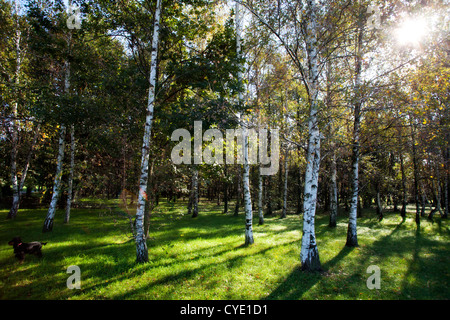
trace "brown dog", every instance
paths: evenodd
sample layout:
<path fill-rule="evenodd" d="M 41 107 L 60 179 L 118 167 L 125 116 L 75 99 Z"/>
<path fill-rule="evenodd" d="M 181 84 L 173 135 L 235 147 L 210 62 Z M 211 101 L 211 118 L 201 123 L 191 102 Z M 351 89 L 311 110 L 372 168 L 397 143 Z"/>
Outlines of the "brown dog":
<path fill-rule="evenodd" d="M 14 253 L 17 259 L 22 263 L 25 257 L 25 254 L 33 254 L 40 258 L 42 257 L 42 253 L 41 250 L 42 246 L 47 244 L 48 243 L 43 243 L 35 241 L 36 242 L 31 242 L 27 243 L 23 242 L 22 241 L 20 237 L 16 237 L 9 241 L 8 244 L 13 246 L 14 250 Z"/>

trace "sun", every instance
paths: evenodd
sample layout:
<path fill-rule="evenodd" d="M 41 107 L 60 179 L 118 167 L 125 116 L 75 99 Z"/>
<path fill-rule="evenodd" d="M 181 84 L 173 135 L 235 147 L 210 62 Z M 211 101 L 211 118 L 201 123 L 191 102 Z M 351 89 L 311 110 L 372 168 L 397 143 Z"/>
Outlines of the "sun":
<path fill-rule="evenodd" d="M 401 24 L 395 31 L 395 37 L 399 44 L 404 45 L 418 45 L 427 33 L 428 26 L 426 20 L 422 18 L 406 18 Z"/>

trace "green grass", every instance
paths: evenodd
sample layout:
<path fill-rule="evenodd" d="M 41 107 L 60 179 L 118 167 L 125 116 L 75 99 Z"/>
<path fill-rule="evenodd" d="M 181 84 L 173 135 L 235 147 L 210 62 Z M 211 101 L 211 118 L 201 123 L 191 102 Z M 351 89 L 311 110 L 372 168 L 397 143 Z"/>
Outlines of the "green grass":
<path fill-rule="evenodd" d="M 301 219 L 297 216 L 289 216 L 285 219 L 266 217 L 264 226 L 258 226 L 256 217 L 254 223 L 255 244 L 245 248 L 243 213 L 238 217 L 221 214 L 221 207 L 206 203 L 201 204 L 199 217 L 195 219 L 183 214 L 186 203 L 179 202 L 175 205 L 163 201 L 151 217 L 151 229 L 148 244 L 150 262 L 146 264 L 135 264 L 135 245 L 130 236 L 128 220 L 119 214 L 103 209 L 73 209 L 69 226 L 63 223 L 63 211 L 58 211 L 52 233 L 41 234 L 41 230 L 46 210 L 21 210 L 15 221 L 0 219 L 0 299 L 236 299 L 450 299 L 449 280 L 449 222 L 436 217 L 433 223 L 422 218 L 421 228 L 417 231 L 411 213 L 404 222 L 397 214 L 388 213 L 383 221 L 378 222 L 373 212 L 365 212 L 364 217 L 358 220 L 358 238 L 360 246 L 356 248 L 345 248 L 347 215 L 340 215 L 337 228 L 328 228 L 328 215 L 318 215 L 316 221 L 317 242 L 324 273 L 306 273 L 299 270 L 300 262 Z M 43 249 L 44 257 L 40 260 L 33 256 L 27 256 L 23 265 L 17 262 L 7 241 L 20 234 L 24 241 L 38 240 L 49 243 Z M 67 269 L 71 265 L 78 265 L 81 270 L 81 290 L 70 290 L 66 287 Z M 381 289 L 369 290 L 365 283 L 370 274 L 365 272 L 371 264 L 381 268 Z M 6 217 L 7 211 L 3 209 L 0 214 Z"/>

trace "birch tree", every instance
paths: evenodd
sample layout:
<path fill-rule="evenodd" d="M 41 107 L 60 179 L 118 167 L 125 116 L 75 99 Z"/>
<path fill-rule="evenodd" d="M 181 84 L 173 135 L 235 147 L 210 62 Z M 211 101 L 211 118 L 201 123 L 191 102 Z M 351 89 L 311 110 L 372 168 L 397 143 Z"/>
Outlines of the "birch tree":
<path fill-rule="evenodd" d="M 321 267 L 315 234 L 315 217 L 317 197 L 320 160 L 320 152 L 321 136 L 318 124 L 318 87 L 319 67 L 318 54 L 317 31 L 317 8 L 315 0 L 307 0 L 307 16 L 305 41 L 309 67 L 307 80 L 310 104 L 310 110 L 308 124 L 308 143 L 305 179 L 303 212 L 303 233 L 302 237 L 300 258 L 302 266 L 302 270 L 311 271 L 318 271 L 322 269 Z"/>
<path fill-rule="evenodd" d="M 15 63 L 13 76 L 11 78 L 13 90 L 13 99 L 11 117 L 11 151 L 10 156 L 11 162 L 10 169 L 13 198 L 11 208 L 7 216 L 8 219 L 14 219 L 17 215 L 20 204 L 20 193 L 24 185 L 32 154 L 38 133 L 39 133 L 39 127 L 36 131 L 36 135 L 33 141 L 30 152 L 24 167 L 21 173 L 21 178 L 19 182 L 17 162 L 19 145 L 19 122 L 18 118 L 19 94 L 19 87 L 21 84 L 21 77 L 23 61 L 25 56 L 24 38 L 22 34 L 22 27 L 20 22 L 19 7 L 18 1 L 14 1 L 14 12 L 15 21 L 14 34 L 14 44 Z"/>
<path fill-rule="evenodd" d="M 57 205 L 59 199 L 62 191 L 62 184 L 63 164 L 65 149 L 65 144 L 66 124 L 62 123 L 60 126 L 59 134 L 58 147 L 58 152 L 56 170 L 54 179 L 52 197 L 46 217 L 44 221 L 42 232 L 47 232 L 52 231 L 54 218 L 56 213 Z M 71 82 L 71 65 L 69 61 L 69 57 L 71 53 L 71 48 L 72 34 L 70 29 L 67 34 L 67 41 L 66 39 L 67 48 L 66 57 L 64 63 L 64 94 L 69 94 L 70 90 Z M 69 6 L 72 4 L 69 0 Z"/>
<path fill-rule="evenodd" d="M 308 122 L 308 144 L 306 158 L 306 168 L 303 195 L 303 231 L 300 258 L 303 271 L 320 271 L 321 267 L 315 234 L 315 219 L 320 161 L 320 149 L 322 136 L 319 127 L 318 115 L 319 111 L 319 103 L 318 99 L 320 67 L 319 54 L 319 41 L 324 42 L 328 40 L 323 37 L 319 39 L 318 34 L 319 28 L 318 14 L 323 12 L 315 0 L 308 0 L 304 2 L 286 2 L 278 1 L 275 8 L 264 3 L 244 1 L 246 8 L 256 17 L 260 24 L 268 29 L 284 48 L 297 70 L 307 93 L 309 107 Z M 330 12 L 339 17 L 339 12 Z M 332 38 L 336 35 L 330 35 L 328 41 Z M 332 10 L 342 10 L 333 8 Z"/>
<path fill-rule="evenodd" d="M 258 170 L 259 168 L 258 177 L 258 220 L 259 218 L 258 223 L 259 225 L 263 225 L 264 223 L 263 202 L 263 177 L 261 173 L 261 165 L 260 163 Z"/>
<path fill-rule="evenodd" d="M 251 199 L 250 186 L 250 170 L 248 150 L 249 150 L 249 139 L 248 130 L 249 122 L 245 120 L 240 123 L 243 125 L 242 131 L 243 135 L 243 154 L 244 158 L 243 169 L 243 178 L 242 178 L 244 202 L 245 222 L 245 245 L 249 245 L 254 243 L 252 226 L 253 216 Z M 239 59 L 241 56 L 241 46 L 242 18 L 241 14 L 242 14 L 239 2 L 236 2 L 236 45 L 237 55 Z M 240 70 L 238 73 L 238 81 L 242 84 L 242 73 Z M 239 104 L 243 103 L 243 97 L 242 92 L 239 92 Z"/>
<path fill-rule="evenodd" d="M 11 140 L 12 144 L 11 155 L 11 180 L 13 192 L 13 201 L 11 209 L 7 217 L 13 219 L 16 217 L 19 205 L 20 192 L 17 174 L 17 159 L 18 139 L 19 141 L 18 132 L 18 98 L 18 94 L 19 78 L 21 63 L 21 52 L 20 47 L 21 33 L 19 25 L 18 16 L 18 5 L 16 0 L 15 2 L 15 6 L 17 18 L 16 19 L 15 47 L 16 49 L 16 65 L 14 77 L 15 90 L 16 94 L 16 100 L 13 104 L 12 115 L 12 131 Z"/>
<path fill-rule="evenodd" d="M 286 218 L 287 214 L 287 206 L 288 186 L 288 162 L 289 152 L 288 147 L 287 145 L 285 149 L 284 168 L 285 172 L 283 173 L 285 174 L 284 178 L 284 182 L 283 201 L 283 206 L 281 218 Z"/>
<path fill-rule="evenodd" d="M 61 191 L 61 185 L 63 164 L 65 143 L 65 139 L 66 129 L 65 125 L 61 125 L 59 129 L 58 152 L 57 161 L 57 165 L 53 185 L 53 190 L 52 197 L 46 218 L 45 218 L 43 227 L 42 232 L 48 232 L 52 231 L 54 218 L 55 216 L 57 205 Z M 68 81 L 65 82 L 68 83 Z"/>
<path fill-rule="evenodd" d="M 362 102 L 361 72 L 362 62 L 362 46 L 364 31 L 364 14 L 360 11 L 358 22 L 355 59 L 354 86 L 354 97 L 353 101 L 354 115 L 354 120 L 352 144 L 352 158 L 351 193 L 349 219 L 347 234 L 346 246 L 353 247 L 358 246 L 357 235 L 357 218 L 359 189 L 359 171 L 360 149 L 361 114 Z"/>
<path fill-rule="evenodd" d="M 148 262 L 148 252 L 144 227 L 145 206 L 147 198 L 147 189 L 149 161 L 150 140 L 154 109 L 155 97 L 156 75 L 160 27 L 161 5 L 161 0 L 157 0 L 154 21 L 154 25 L 151 52 L 151 58 L 148 99 L 147 107 L 147 111 L 144 130 L 143 142 L 142 146 L 141 169 L 139 187 L 138 206 L 136 214 L 135 223 L 136 230 L 135 234 L 136 250 L 136 262 L 141 263 Z"/>
<path fill-rule="evenodd" d="M 70 130 L 71 145 L 70 146 L 70 168 L 68 180 L 68 193 L 66 203 L 65 216 L 64 223 L 69 223 L 70 219 L 70 215 L 73 193 L 73 188 L 74 166 L 75 150 L 76 146 L 74 129 L 74 125 L 72 123 Z"/>

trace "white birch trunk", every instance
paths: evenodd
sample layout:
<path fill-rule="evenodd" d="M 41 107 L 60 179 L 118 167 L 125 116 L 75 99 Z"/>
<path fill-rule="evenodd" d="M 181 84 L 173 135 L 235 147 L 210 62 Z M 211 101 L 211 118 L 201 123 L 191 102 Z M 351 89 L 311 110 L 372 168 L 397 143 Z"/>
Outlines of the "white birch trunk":
<path fill-rule="evenodd" d="M 151 56 L 150 76 L 149 83 L 150 81 L 149 89 L 146 120 L 145 124 L 142 149 L 141 170 L 139 189 L 138 205 L 135 222 L 136 228 L 136 235 L 135 239 L 136 243 L 136 261 L 139 263 L 148 262 L 148 251 L 146 241 L 144 226 L 145 205 L 147 198 L 147 186 L 148 178 L 149 158 L 150 140 L 154 109 L 155 95 L 156 77 L 157 59 L 159 39 L 159 32 L 161 8 L 161 0 L 158 0 L 156 6 Z"/>
<path fill-rule="evenodd" d="M 349 221 L 347 233 L 347 239 L 346 246 L 354 247 L 358 246 L 357 235 L 357 209 L 359 190 L 359 115 L 360 114 L 356 115 L 357 112 L 355 108 L 355 118 L 353 141 L 353 148 L 352 171 L 352 180 L 351 184 L 352 188 L 350 204 Z"/>
<path fill-rule="evenodd" d="M 236 2 L 235 14 L 236 34 L 236 47 L 237 55 L 240 59 L 241 53 L 241 18 L 240 3 Z M 237 199 L 234 214 L 234 216 L 238 216 L 241 199 L 241 191 L 242 193 L 241 187 L 243 171 L 241 166 L 239 163 L 238 174 Z M 239 83 L 242 83 L 242 72 L 238 70 L 238 79 Z M 242 93 L 240 91 L 238 98 L 240 104 L 243 99 Z M 238 115 L 239 121 L 241 120 L 240 115 Z M 244 144 L 244 150 L 245 148 L 245 142 Z"/>
<path fill-rule="evenodd" d="M 12 133 L 11 164 L 11 181 L 13 192 L 13 201 L 12 206 L 9 213 L 7 217 L 13 219 L 17 216 L 20 200 L 20 192 L 18 179 L 17 174 L 17 153 L 19 137 L 18 130 L 19 130 L 18 125 L 18 88 L 20 81 L 19 79 L 21 66 L 21 57 L 20 46 L 21 34 L 19 22 L 17 17 L 16 26 L 15 44 L 16 48 L 16 66 L 14 78 L 15 92 L 15 97 L 16 101 L 12 105 Z M 16 0 L 15 5 L 15 9 L 18 17 L 18 4 Z"/>
<path fill-rule="evenodd" d="M 58 201 L 60 196 L 61 190 L 61 184 L 63 165 L 65 142 L 66 127 L 62 123 L 60 127 L 60 132 L 58 148 L 57 165 L 54 181 L 52 197 L 47 215 L 44 223 L 42 232 L 47 232 L 52 231 L 53 226 L 53 222 L 56 211 Z M 70 64 L 66 59 L 65 64 L 65 88 L 64 86 L 65 93 L 68 93 L 70 88 Z"/>
<path fill-rule="evenodd" d="M 258 224 L 261 225 L 265 224 L 264 223 L 263 204 L 263 177 L 259 171 L 258 182 L 258 206 L 259 220 Z M 260 164 L 259 169 L 261 171 L 261 166 Z"/>
<path fill-rule="evenodd" d="M 358 246 L 357 235 L 357 215 L 359 191 L 359 169 L 360 147 L 360 124 L 362 100 L 361 93 L 361 73 L 362 51 L 363 26 L 362 19 L 363 15 L 362 14 L 358 25 L 359 27 L 357 44 L 355 66 L 355 80 L 354 93 L 355 97 L 354 104 L 354 120 L 353 143 L 352 168 L 352 180 L 351 184 L 352 188 L 350 205 L 349 221 L 347 233 L 347 237 L 346 246 L 353 247 Z"/>
<path fill-rule="evenodd" d="M 20 193 L 18 180 L 17 173 L 17 159 L 18 137 L 17 112 L 17 103 L 13 103 L 13 118 L 14 116 L 13 123 L 12 141 L 11 158 L 11 181 L 13 193 L 13 199 L 12 206 L 8 214 L 8 218 L 13 219 L 17 216 L 20 200 Z"/>
<path fill-rule="evenodd" d="M 61 125 L 59 135 L 59 140 L 57 162 L 57 166 L 54 181 L 52 198 L 46 218 L 44 222 L 43 228 L 42 232 L 47 232 L 52 231 L 53 226 L 53 222 L 61 190 L 61 182 L 63 165 L 64 153 L 64 149 L 65 145 L 64 141 L 66 130 L 65 125 Z"/>
<path fill-rule="evenodd" d="M 284 166 L 285 170 L 284 185 L 283 202 L 283 206 L 281 218 L 286 218 L 287 214 L 287 204 L 288 184 L 288 160 L 289 152 L 287 148 L 285 152 Z"/>
<path fill-rule="evenodd" d="M 241 201 L 242 195 L 242 187 L 241 189 L 242 183 L 242 168 L 241 164 L 238 164 L 238 167 L 237 172 L 238 170 L 237 177 L 237 191 L 235 207 L 234 212 L 234 216 L 238 216 L 240 208 Z"/>
<path fill-rule="evenodd" d="M 71 127 L 71 134 L 70 132 L 71 138 L 70 159 L 70 168 L 68 180 L 68 195 L 66 205 L 65 215 L 65 219 L 64 222 L 69 224 L 73 192 L 73 186 L 74 166 L 74 162 L 76 143 L 75 145 L 74 126 L 73 124 Z"/>
<path fill-rule="evenodd" d="M 306 46 L 309 64 L 309 77 L 308 81 L 310 100 L 310 115 L 308 123 L 308 140 L 307 161 L 305 177 L 303 212 L 303 231 L 300 257 L 302 270 L 307 271 L 318 271 L 322 270 L 319 257 L 315 234 L 315 217 L 318 186 L 318 181 L 320 162 L 320 149 L 321 137 L 317 121 L 318 105 L 317 101 L 318 93 L 318 79 L 319 73 L 318 68 L 318 64 L 316 30 L 317 26 L 316 15 L 316 4 L 314 0 L 307 0 L 307 6 L 308 18 L 306 26 Z"/>
<path fill-rule="evenodd" d="M 250 183 L 249 179 L 250 167 L 248 160 L 249 139 L 248 134 L 248 130 L 245 125 L 243 129 L 244 143 L 244 154 L 243 177 L 243 185 L 244 199 L 245 221 L 245 245 L 249 245 L 254 243 L 252 227 L 253 216 L 250 189 Z"/>
<path fill-rule="evenodd" d="M 244 156 L 243 173 L 243 189 L 244 201 L 245 223 L 245 245 L 249 245 L 254 243 L 252 228 L 252 222 L 253 218 L 250 188 L 249 180 L 250 168 L 248 156 L 249 145 L 248 128 L 248 123 L 243 123 L 243 138 L 244 142 L 243 151 Z M 236 1 L 236 34 L 237 56 L 240 57 L 241 55 L 241 43 L 242 19 L 241 15 L 240 4 Z M 238 81 L 242 84 L 242 72 L 238 71 Z M 239 103 L 243 103 L 243 96 L 241 91 L 239 94 Z"/>

